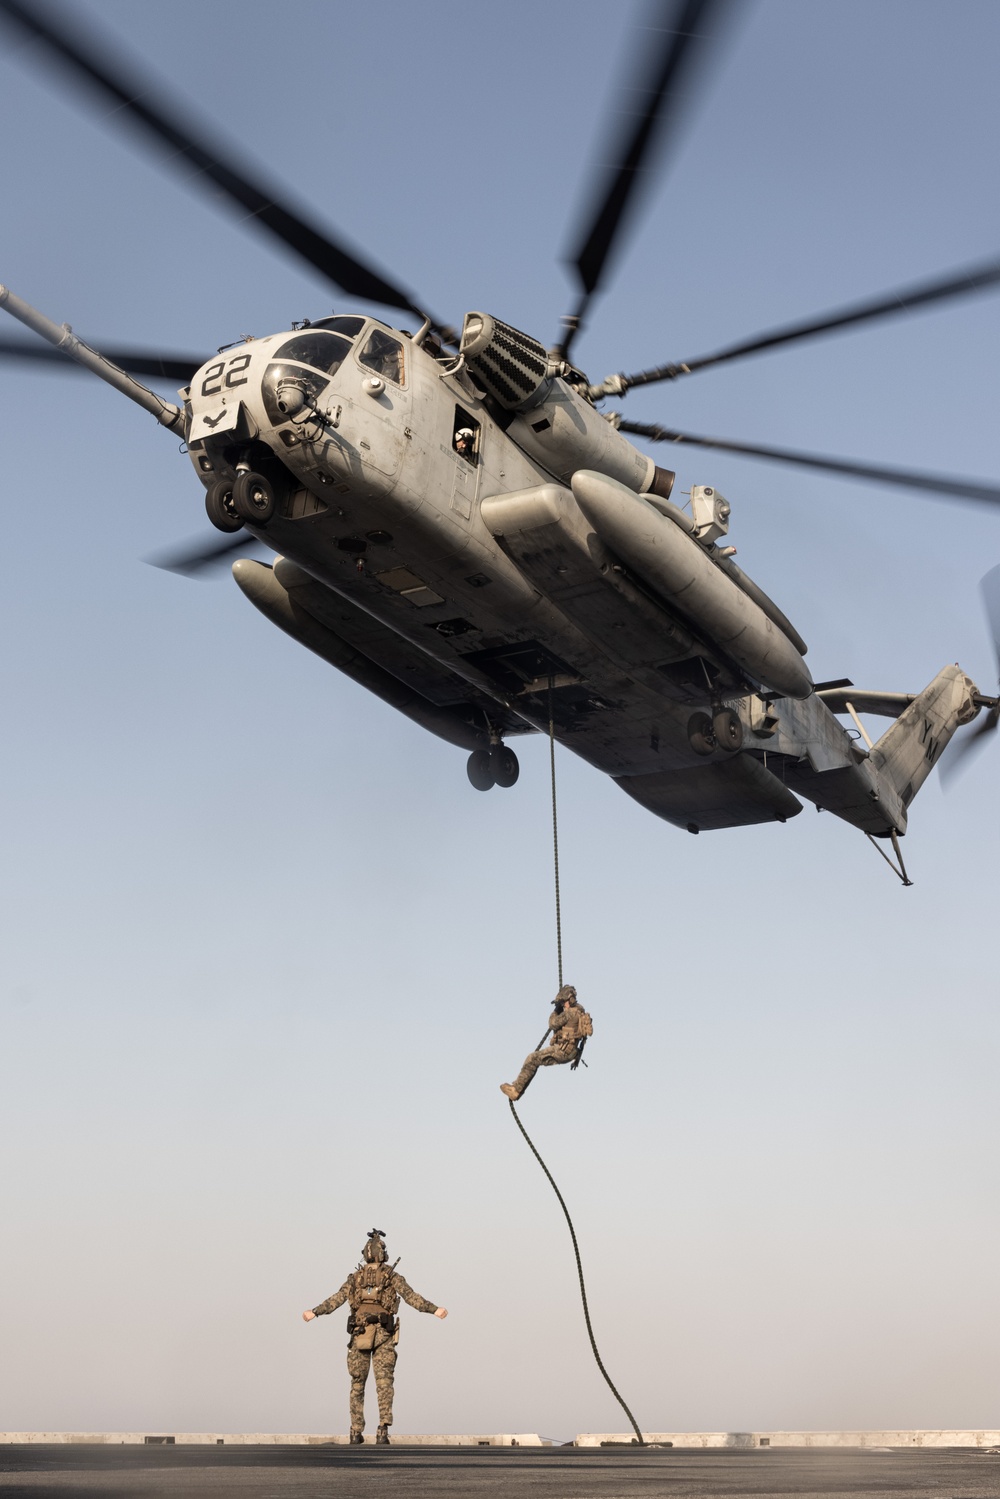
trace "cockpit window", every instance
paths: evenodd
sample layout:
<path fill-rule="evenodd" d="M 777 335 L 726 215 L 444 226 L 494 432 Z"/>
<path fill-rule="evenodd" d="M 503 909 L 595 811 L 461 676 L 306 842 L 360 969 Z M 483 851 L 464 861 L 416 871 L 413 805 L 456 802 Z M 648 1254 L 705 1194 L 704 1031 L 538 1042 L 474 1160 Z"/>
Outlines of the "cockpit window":
<path fill-rule="evenodd" d="M 326 329 L 352 339 L 360 333 L 366 321 L 364 317 L 352 315 L 339 315 L 317 320 L 312 323 L 312 329 Z"/>
<path fill-rule="evenodd" d="M 282 346 L 276 353 L 275 358 L 289 360 L 309 365 L 330 374 L 336 373 L 351 346 L 345 339 L 325 331 L 308 330 L 301 333 Z"/>
<path fill-rule="evenodd" d="M 397 384 L 402 384 L 404 369 L 402 345 L 394 338 L 375 329 L 371 334 L 359 357 L 361 363 L 372 370 L 378 375 Z"/>

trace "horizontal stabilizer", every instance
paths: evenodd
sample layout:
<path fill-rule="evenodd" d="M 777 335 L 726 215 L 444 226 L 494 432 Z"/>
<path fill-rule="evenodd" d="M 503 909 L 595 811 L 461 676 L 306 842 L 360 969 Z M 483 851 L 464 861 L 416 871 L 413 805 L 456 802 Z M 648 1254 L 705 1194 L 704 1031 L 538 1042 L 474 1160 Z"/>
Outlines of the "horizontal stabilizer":
<path fill-rule="evenodd" d="M 859 689 L 848 685 L 819 690 L 816 694 L 833 713 L 841 714 L 849 711 L 848 705 L 852 706 L 856 712 L 897 719 L 915 699 L 915 694 L 876 691 Z"/>

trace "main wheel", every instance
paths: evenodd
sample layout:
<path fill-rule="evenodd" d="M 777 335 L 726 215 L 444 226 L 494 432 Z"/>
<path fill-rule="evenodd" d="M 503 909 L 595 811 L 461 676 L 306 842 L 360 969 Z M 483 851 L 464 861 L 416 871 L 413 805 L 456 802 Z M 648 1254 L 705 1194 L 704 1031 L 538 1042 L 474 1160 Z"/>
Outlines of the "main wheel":
<path fill-rule="evenodd" d="M 508 746 L 501 744 L 490 751 L 490 758 L 494 776 L 495 784 L 503 788 L 509 788 L 515 784 L 519 775 L 519 764 L 516 754 Z"/>
<path fill-rule="evenodd" d="M 273 516 L 275 508 L 275 496 L 271 483 L 261 475 L 253 472 L 240 472 L 233 487 L 233 505 L 237 514 L 243 522 L 258 525 L 266 525 Z"/>
<path fill-rule="evenodd" d="M 467 772 L 469 780 L 474 788 L 480 791 L 489 791 L 496 783 L 494 769 L 490 752 L 486 750 L 475 750 L 470 754 L 467 764 Z"/>
<path fill-rule="evenodd" d="M 233 501 L 233 481 L 225 479 L 217 479 L 208 489 L 205 502 L 207 515 L 213 526 L 224 532 L 235 532 L 243 528 L 243 520 L 236 512 Z"/>
<path fill-rule="evenodd" d="M 731 709 L 720 709 L 714 715 L 712 721 L 713 734 L 720 747 L 727 752 L 734 753 L 741 748 L 743 741 L 743 726 L 739 717 Z"/>
<path fill-rule="evenodd" d="M 688 723 L 688 736 L 691 747 L 697 754 L 705 756 L 711 755 L 717 747 L 717 742 L 713 728 L 713 721 L 707 714 L 700 712 L 691 716 Z"/>

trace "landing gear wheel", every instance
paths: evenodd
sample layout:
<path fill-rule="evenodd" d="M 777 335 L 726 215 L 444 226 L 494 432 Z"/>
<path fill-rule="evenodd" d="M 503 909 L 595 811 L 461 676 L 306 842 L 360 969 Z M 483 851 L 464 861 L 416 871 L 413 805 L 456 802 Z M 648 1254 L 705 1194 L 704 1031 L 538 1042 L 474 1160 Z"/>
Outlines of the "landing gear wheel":
<path fill-rule="evenodd" d="M 711 755 L 718 746 L 713 727 L 713 721 L 706 713 L 700 712 L 692 715 L 688 722 L 688 735 L 690 744 L 695 753 L 704 756 Z"/>
<path fill-rule="evenodd" d="M 474 788 L 480 791 L 489 791 L 496 783 L 496 778 L 490 752 L 486 750 L 475 750 L 470 754 L 467 764 L 467 772 L 469 780 Z"/>
<path fill-rule="evenodd" d="M 275 496 L 271 485 L 262 475 L 252 472 L 240 472 L 233 487 L 233 506 L 242 522 L 258 525 L 266 525 L 273 516 L 275 508 Z"/>
<path fill-rule="evenodd" d="M 217 479 L 208 489 L 205 502 L 207 515 L 211 523 L 221 531 L 231 533 L 243 528 L 243 520 L 236 512 L 233 501 L 233 481 L 225 479 Z"/>
<path fill-rule="evenodd" d="M 517 781 L 519 774 L 519 763 L 515 752 L 505 745 L 501 744 L 493 748 L 490 752 L 490 758 L 495 784 L 502 788 L 512 787 Z"/>
<path fill-rule="evenodd" d="M 719 746 L 728 753 L 735 753 L 741 748 L 743 741 L 743 725 L 738 716 L 731 709 L 720 709 L 714 715 L 712 721 L 712 731 Z"/>

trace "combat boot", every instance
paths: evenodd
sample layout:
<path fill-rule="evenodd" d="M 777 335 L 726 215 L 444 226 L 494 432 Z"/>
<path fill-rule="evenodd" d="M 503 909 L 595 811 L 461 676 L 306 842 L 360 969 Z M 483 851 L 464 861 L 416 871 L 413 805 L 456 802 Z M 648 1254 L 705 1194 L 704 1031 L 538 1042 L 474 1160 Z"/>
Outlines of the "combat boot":
<path fill-rule="evenodd" d="M 512 1101 L 516 1101 L 521 1097 L 515 1085 L 505 1083 L 500 1085 L 500 1090 L 506 1097 Z"/>
<path fill-rule="evenodd" d="M 364 1436 L 361 1430 L 351 1428 L 350 1432 L 349 1445 L 359 1445 L 364 1444 Z"/>
<path fill-rule="evenodd" d="M 376 1445 L 389 1445 L 390 1443 L 388 1426 L 385 1424 L 380 1424 L 377 1429 L 376 1440 Z"/>

